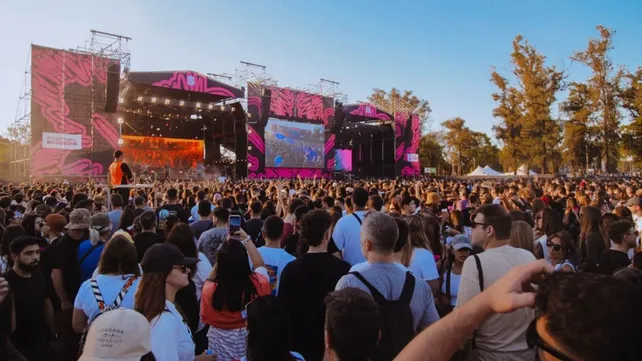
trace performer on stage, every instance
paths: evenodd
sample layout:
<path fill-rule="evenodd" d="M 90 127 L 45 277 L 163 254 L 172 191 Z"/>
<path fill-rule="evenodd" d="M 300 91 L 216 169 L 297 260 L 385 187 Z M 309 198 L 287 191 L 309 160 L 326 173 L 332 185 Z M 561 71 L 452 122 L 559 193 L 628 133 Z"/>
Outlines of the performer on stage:
<path fill-rule="evenodd" d="M 130 182 L 133 177 L 133 175 L 128 165 L 124 161 L 124 154 L 121 150 L 114 151 L 114 162 L 110 165 L 109 170 L 109 180 L 112 187 L 130 184 Z M 129 201 L 130 188 L 116 188 L 116 192 L 118 192 L 123 198 L 123 199 L 127 205 Z"/>

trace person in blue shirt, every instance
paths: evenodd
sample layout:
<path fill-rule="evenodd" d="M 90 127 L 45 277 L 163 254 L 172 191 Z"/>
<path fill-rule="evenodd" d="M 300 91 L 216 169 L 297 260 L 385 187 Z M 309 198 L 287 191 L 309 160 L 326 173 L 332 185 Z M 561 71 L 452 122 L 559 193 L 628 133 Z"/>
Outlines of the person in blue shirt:
<path fill-rule="evenodd" d="M 263 227 L 261 232 L 262 236 L 265 241 L 265 246 L 258 248 L 258 251 L 261 255 L 265 263 L 265 267 L 268 271 L 271 293 L 273 296 L 277 296 L 281 273 L 287 264 L 296 259 L 281 247 L 281 241 L 283 237 L 284 221 L 279 217 L 274 215 L 268 217 L 264 222 Z"/>
<path fill-rule="evenodd" d="M 81 283 L 91 278 L 98 265 L 99 260 L 105 244 L 111 236 L 112 226 L 109 216 L 103 213 L 98 213 L 90 218 L 89 239 L 80 243 L 78 250 L 78 262 L 80 269 L 80 279 Z"/>
<path fill-rule="evenodd" d="M 274 160 L 275 167 L 280 167 L 283 162 L 283 159 L 281 155 L 277 155 Z"/>

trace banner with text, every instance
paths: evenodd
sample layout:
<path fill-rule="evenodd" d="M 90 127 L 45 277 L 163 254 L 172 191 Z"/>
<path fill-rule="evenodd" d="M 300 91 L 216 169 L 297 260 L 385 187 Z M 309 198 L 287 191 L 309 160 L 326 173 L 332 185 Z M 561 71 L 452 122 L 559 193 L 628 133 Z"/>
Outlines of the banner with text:
<path fill-rule="evenodd" d="M 42 139 L 42 148 L 49 149 L 79 150 L 82 149 L 82 134 L 71 134 L 57 133 L 43 132 Z"/>

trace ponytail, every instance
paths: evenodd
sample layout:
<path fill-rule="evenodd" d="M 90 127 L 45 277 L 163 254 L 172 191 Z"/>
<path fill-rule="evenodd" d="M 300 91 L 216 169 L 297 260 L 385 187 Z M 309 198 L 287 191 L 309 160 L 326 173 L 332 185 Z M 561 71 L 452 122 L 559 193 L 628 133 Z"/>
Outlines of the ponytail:
<path fill-rule="evenodd" d="M 110 227 L 104 227 L 94 226 L 89 229 L 89 236 L 90 242 L 92 245 L 96 245 L 100 240 L 100 236 L 106 234 L 110 232 Z"/>

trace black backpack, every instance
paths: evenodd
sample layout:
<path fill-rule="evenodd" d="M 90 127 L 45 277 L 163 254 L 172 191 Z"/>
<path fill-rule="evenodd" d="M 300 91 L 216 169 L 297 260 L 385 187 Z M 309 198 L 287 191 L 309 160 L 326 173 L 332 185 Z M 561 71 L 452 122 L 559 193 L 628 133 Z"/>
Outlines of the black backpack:
<path fill-rule="evenodd" d="M 351 272 L 350 274 L 358 278 L 369 290 L 374 299 L 379 305 L 381 309 L 383 318 L 382 336 L 379 342 L 377 355 L 374 358 L 375 361 L 389 361 L 394 359 L 401 351 L 415 336 L 415 329 L 410 304 L 414 290 L 415 282 L 415 278 L 410 272 L 406 272 L 406 279 L 399 300 L 392 301 L 387 299 L 360 274 L 357 272 Z"/>

